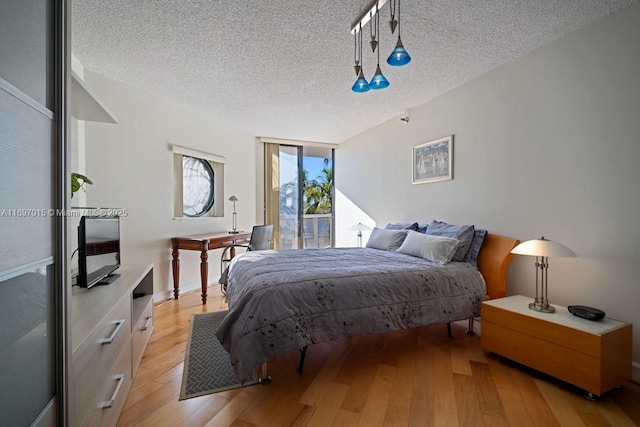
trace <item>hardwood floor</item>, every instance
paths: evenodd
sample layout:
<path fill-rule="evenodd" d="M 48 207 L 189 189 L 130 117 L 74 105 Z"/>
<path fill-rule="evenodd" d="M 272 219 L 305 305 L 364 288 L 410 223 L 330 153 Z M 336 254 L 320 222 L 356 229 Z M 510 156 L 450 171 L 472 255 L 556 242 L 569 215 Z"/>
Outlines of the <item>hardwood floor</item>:
<path fill-rule="evenodd" d="M 268 385 L 259 385 L 178 401 L 190 318 L 192 314 L 227 309 L 217 285 L 209 288 L 207 306 L 202 306 L 198 291 L 181 295 L 179 300 L 169 300 L 155 306 L 155 328 L 117 426 L 456 426 L 640 426 L 640 384 L 629 383 L 604 395 L 596 402 L 587 401 L 578 389 L 481 350 L 479 335 L 471 337 L 464 335 L 466 321 L 452 325 L 454 339 L 447 338 L 445 324 L 376 335 L 358 337 L 309 346 L 304 373 L 297 374 L 298 352 L 292 352 L 277 358 L 268 365 L 274 381 Z M 476 333 L 481 328 L 476 321 Z"/>

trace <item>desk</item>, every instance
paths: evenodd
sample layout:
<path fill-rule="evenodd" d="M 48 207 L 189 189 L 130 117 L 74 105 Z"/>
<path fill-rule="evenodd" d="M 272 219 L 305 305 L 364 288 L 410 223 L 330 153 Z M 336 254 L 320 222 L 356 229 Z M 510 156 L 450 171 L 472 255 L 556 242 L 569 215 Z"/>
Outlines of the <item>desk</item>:
<path fill-rule="evenodd" d="M 251 232 L 241 232 L 233 234 L 228 232 L 218 232 L 214 233 L 171 238 L 172 246 L 172 266 L 174 290 L 174 298 L 178 300 L 179 294 L 179 284 L 180 266 L 179 249 L 192 250 L 199 250 L 201 253 L 201 262 L 200 267 L 201 279 L 202 301 L 206 305 L 208 278 L 208 250 L 224 248 L 233 244 L 248 244 L 251 237 Z M 231 259 L 235 256 L 235 250 L 231 247 L 230 252 Z"/>

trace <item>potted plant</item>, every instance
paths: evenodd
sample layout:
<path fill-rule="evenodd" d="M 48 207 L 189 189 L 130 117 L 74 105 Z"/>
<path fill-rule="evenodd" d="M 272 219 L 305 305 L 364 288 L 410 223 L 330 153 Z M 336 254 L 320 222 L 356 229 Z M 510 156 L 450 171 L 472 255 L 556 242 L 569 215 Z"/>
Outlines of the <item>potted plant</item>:
<path fill-rule="evenodd" d="M 81 174 L 75 172 L 71 174 L 71 197 L 73 197 L 76 192 L 81 189 L 86 192 L 85 184 L 93 184 L 91 180 L 85 176 Z"/>

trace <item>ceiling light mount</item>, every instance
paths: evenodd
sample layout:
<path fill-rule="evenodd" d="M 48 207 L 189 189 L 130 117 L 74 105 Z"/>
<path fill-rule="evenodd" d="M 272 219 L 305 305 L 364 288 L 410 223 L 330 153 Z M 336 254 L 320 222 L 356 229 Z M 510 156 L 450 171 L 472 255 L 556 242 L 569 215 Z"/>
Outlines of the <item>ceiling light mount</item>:
<path fill-rule="evenodd" d="M 351 25 L 351 33 L 355 34 L 361 30 L 372 18 L 387 2 L 387 0 L 373 0 L 367 7 Z"/>

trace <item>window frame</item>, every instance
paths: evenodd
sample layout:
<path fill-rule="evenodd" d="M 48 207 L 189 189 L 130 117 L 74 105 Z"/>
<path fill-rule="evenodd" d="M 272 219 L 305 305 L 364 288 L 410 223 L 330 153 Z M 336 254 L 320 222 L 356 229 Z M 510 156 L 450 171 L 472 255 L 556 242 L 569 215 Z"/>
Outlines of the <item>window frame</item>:
<path fill-rule="evenodd" d="M 216 217 L 224 217 L 224 167 L 226 163 L 226 159 L 220 156 L 172 144 L 173 162 L 173 219 L 196 219 Z M 212 185 L 212 195 L 213 201 L 209 209 L 198 216 L 192 216 L 184 213 L 184 205 L 183 201 L 184 189 L 184 175 L 183 160 L 185 156 L 193 158 L 202 162 L 206 162 L 211 169 L 213 178 Z"/>
<path fill-rule="evenodd" d="M 212 166 L 206 159 L 184 155 L 182 157 L 183 201 L 183 215 L 190 218 L 195 218 L 203 216 L 212 208 L 215 201 L 215 173 Z M 208 178 L 208 189 L 209 193 L 206 201 L 203 205 L 202 209 L 198 209 L 196 213 L 188 213 L 185 207 L 185 181 L 192 177 L 186 175 L 185 163 L 193 160 L 194 166 L 199 164 Z M 202 187 L 198 186 L 199 191 Z"/>

